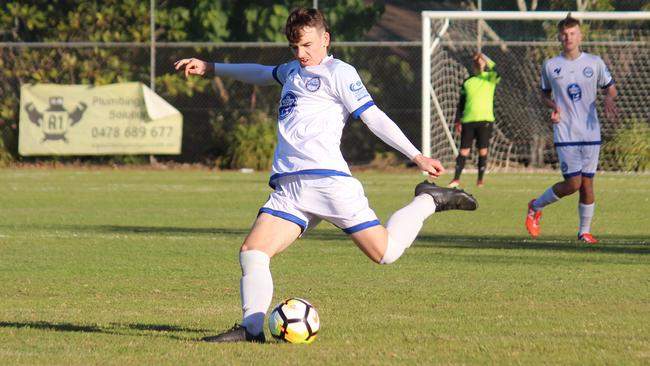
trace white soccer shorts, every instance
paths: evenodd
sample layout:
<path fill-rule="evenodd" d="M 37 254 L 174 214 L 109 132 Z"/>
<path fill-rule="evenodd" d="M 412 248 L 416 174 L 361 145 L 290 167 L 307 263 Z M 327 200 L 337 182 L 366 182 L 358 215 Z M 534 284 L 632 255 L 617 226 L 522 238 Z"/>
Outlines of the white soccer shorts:
<path fill-rule="evenodd" d="M 303 233 L 307 230 L 315 227 L 321 220 L 325 220 L 333 224 L 349 235 L 367 228 L 381 224 L 374 211 L 370 208 L 361 183 L 353 177 L 341 176 L 301 175 L 291 175 L 277 179 L 276 188 L 259 212 L 273 215 L 295 223 L 300 226 Z"/>
<path fill-rule="evenodd" d="M 593 177 L 596 172 L 598 164 L 600 148 L 600 145 L 570 145 L 568 146 L 557 146 L 556 148 L 562 174 L 565 179 L 575 176 L 581 175 L 587 177 Z"/>

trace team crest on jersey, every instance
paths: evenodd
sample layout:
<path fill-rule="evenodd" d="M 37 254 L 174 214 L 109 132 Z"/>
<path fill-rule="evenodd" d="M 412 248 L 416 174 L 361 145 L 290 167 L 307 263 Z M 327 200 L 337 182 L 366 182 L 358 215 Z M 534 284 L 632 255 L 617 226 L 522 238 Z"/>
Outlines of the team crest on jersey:
<path fill-rule="evenodd" d="M 311 78 L 307 79 L 306 83 L 306 89 L 311 92 L 315 92 L 320 89 L 321 83 L 320 78 L 318 77 L 313 77 L 315 78 Z"/>
<path fill-rule="evenodd" d="M 349 89 L 354 95 L 357 101 L 363 99 L 363 98 L 368 96 L 368 94 L 363 84 L 360 80 L 357 81 L 349 85 Z"/>
<path fill-rule="evenodd" d="M 291 92 L 287 92 L 281 99 L 280 104 L 278 111 L 278 115 L 280 120 L 282 120 L 289 116 L 294 110 L 297 105 L 297 98 L 295 94 Z"/>
<path fill-rule="evenodd" d="M 588 78 L 591 78 L 593 76 L 594 72 L 592 68 L 588 66 L 583 69 L 583 75 Z"/>
<path fill-rule="evenodd" d="M 567 92 L 572 101 L 576 102 L 581 100 L 582 96 L 582 91 L 579 85 L 575 83 L 573 83 L 567 86 Z"/>
<path fill-rule="evenodd" d="M 561 162 L 561 163 L 560 167 L 562 172 L 565 173 L 568 171 L 568 166 L 566 162 Z"/>

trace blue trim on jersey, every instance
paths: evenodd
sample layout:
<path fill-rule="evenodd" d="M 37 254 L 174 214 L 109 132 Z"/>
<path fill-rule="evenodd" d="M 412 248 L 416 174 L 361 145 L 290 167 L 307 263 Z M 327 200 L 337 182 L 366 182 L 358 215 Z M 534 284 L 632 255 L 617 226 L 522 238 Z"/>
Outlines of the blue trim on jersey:
<path fill-rule="evenodd" d="M 269 180 L 269 186 L 274 189 L 276 188 L 275 181 L 282 177 L 296 175 L 309 175 L 332 176 L 342 176 L 351 177 L 351 175 L 347 173 L 339 171 L 334 170 L 322 169 L 308 169 L 294 172 L 282 173 L 277 173 L 271 176 Z"/>
<path fill-rule="evenodd" d="M 595 173 L 584 173 L 583 171 L 582 176 L 584 177 L 591 178 L 595 176 Z"/>
<path fill-rule="evenodd" d="M 580 175 L 582 175 L 582 172 L 580 171 L 576 171 L 578 172 L 566 173 L 568 174 L 563 174 L 563 177 L 566 179 Z"/>
<path fill-rule="evenodd" d="M 571 146 L 585 146 L 596 145 L 600 145 L 603 143 L 600 141 L 583 141 L 579 142 L 554 142 L 554 146 L 556 147 Z"/>
<path fill-rule="evenodd" d="M 609 88 L 610 86 L 615 84 L 615 82 L 613 78 L 612 78 L 610 82 L 604 86 L 600 88 L 603 90 Z"/>
<path fill-rule="evenodd" d="M 377 226 L 381 224 L 379 220 L 372 220 L 374 221 L 370 221 L 356 225 L 352 227 L 345 229 L 341 229 L 347 234 L 352 234 L 371 227 Z"/>
<path fill-rule="evenodd" d="M 359 119 L 361 114 L 366 110 L 372 106 L 375 105 L 374 101 L 370 100 L 358 108 L 353 112 L 351 114 L 354 119 Z"/>
<path fill-rule="evenodd" d="M 272 71 L 272 75 L 277 82 L 282 86 L 283 86 L 283 84 L 279 79 L 277 75 L 277 69 L 279 68 L 279 64 L 278 66 L 275 66 Z"/>
<path fill-rule="evenodd" d="M 546 92 L 550 92 L 553 90 L 549 88 L 550 89 L 547 89 L 541 88 L 541 91 Z"/>
<path fill-rule="evenodd" d="M 295 216 L 285 212 L 271 209 L 266 207 L 262 207 L 257 214 L 265 213 L 281 218 L 294 223 L 301 227 L 301 234 L 306 229 L 307 225 L 306 221 L 303 220 Z"/>

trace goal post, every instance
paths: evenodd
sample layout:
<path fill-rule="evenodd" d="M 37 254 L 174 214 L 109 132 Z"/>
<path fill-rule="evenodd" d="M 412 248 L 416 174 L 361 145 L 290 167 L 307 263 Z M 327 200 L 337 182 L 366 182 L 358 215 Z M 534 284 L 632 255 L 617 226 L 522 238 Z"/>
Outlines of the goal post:
<path fill-rule="evenodd" d="M 495 95 L 495 112 L 496 120 L 490 144 L 489 170 L 507 169 L 511 167 L 554 167 L 557 161 L 552 141 L 552 127 L 549 121 L 549 112 L 541 103 L 539 82 L 541 66 L 544 60 L 556 55 L 561 51 L 556 29 L 557 22 L 566 17 L 569 12 L 545 11 L 522 12 L 516 11 L 422 11 L 422 150 L 425 155 L 434 156 L 447 164 L 455 162 L 459 137 L 452 133 L 453 121 L 463 80 L 470 75 L 472 53 L 480 50 L 496 62 L 496 66 L 502 78 Z M 619 92 L 618 102 L 619 114 L 616 121 L 607 121 L 601 110 L 602 100 L 597 101 L 603 140 L 601 152 L 601 170 L 626 170 L 621 165 L 621 136 L 633 126 L 650 126 L 650 12 L 570 12 L 572 17 L 580 20 L 585 30 L 581 49 L 601 56 L 610 68 Z"/>

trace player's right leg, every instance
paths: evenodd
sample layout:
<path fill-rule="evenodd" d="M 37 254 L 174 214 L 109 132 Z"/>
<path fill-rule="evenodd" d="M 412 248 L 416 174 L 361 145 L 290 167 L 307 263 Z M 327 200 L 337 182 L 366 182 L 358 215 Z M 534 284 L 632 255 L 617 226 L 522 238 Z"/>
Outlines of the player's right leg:
<path fill-rule="evenodd" d="M 547 189 L 538 197 L 530 201 L 529 200 L 527 214 L 525 222 L 525 226 L 530 235 L 534 238 L 540 235 L 540 222 L 542 215 L 542 211 L 544 207 L 557 201 L 564 196 L 569 195 L 580 189 L 581 179 L 581 175 L 576 175 L 574 176 L 566 177 L 564 181 L 555 184 Z"/>
<path fill-rule="evenodd" d="M 569 195 L 579 190 L 581 185 L 581 180 L 582 158 L 579 146 L 562 146 L 556 148 L 559 161 L 564 180 L 555 184 L 547 189 L 538 197 L 528 202 L 528 208 L 525 222 L 525 226 L 529 234 L 534 238 L 540 235 L 540 222 L 543 208 L 548 205 L 554 203 L 564 196 Z"/>
<path fill-rule="evenodd" d="M 447 187 L 452 188 L 458 187 L 460 184 L 460 177 L 465 166 L 467 158 L 468 158 L 471 151 L 471 148 L 476 134 L 475 123 L 464 123 L 461 133 L 461 137 L 459 153 L 456 159 L 455 171 L 453 180 L 449 183 Z"/>
<path fill-rule="evenodd" d="M 467 158 L 469 157 L 470 152 L 470 148 L 461 148 L 457 157 L 456 162 L 454 176 L 453 180 L 446 187 L 453 188 L 460 186 L 460 177 L 465 166 Z"/>
<path fill-rule="evenodd" d="M 475 210 L 478 205 L 475 199 L 470 195 L 461 190 L 441 187 L 425 181 L 416 186 L 414 199 L 408 204 L 394 213 L 388 220 L 385 228 L 381 226 L 373 226 L 350 235 L 360 249 L 375 262 L 383 264 L 390 264 L 397 260 L 414 241 L 422 227 L 425 220 L 436 211 L 455 210 Z"/>
<path fill-rule="evenodd" d="M 262 212 L 258 217 L 252 229 L 242 245 L 240 253 L 240 261 L 242 272 L 240 286 L 243 316 L 242 324 L 237 324 L 229 330 L 217 335 L 202 338 L 202 341 L 211 342 L 238 342 L 242 341 L 255 342 L 265 342 L 263 329 L 266 312 L 271 304 L 273 292 L 273 283 L 270 268 L 270 258 L 284 250 L 302 234 L 303 226 L 282 216 L 288 215 L 275 212 L 281 217 L 270 213 Z"/>

